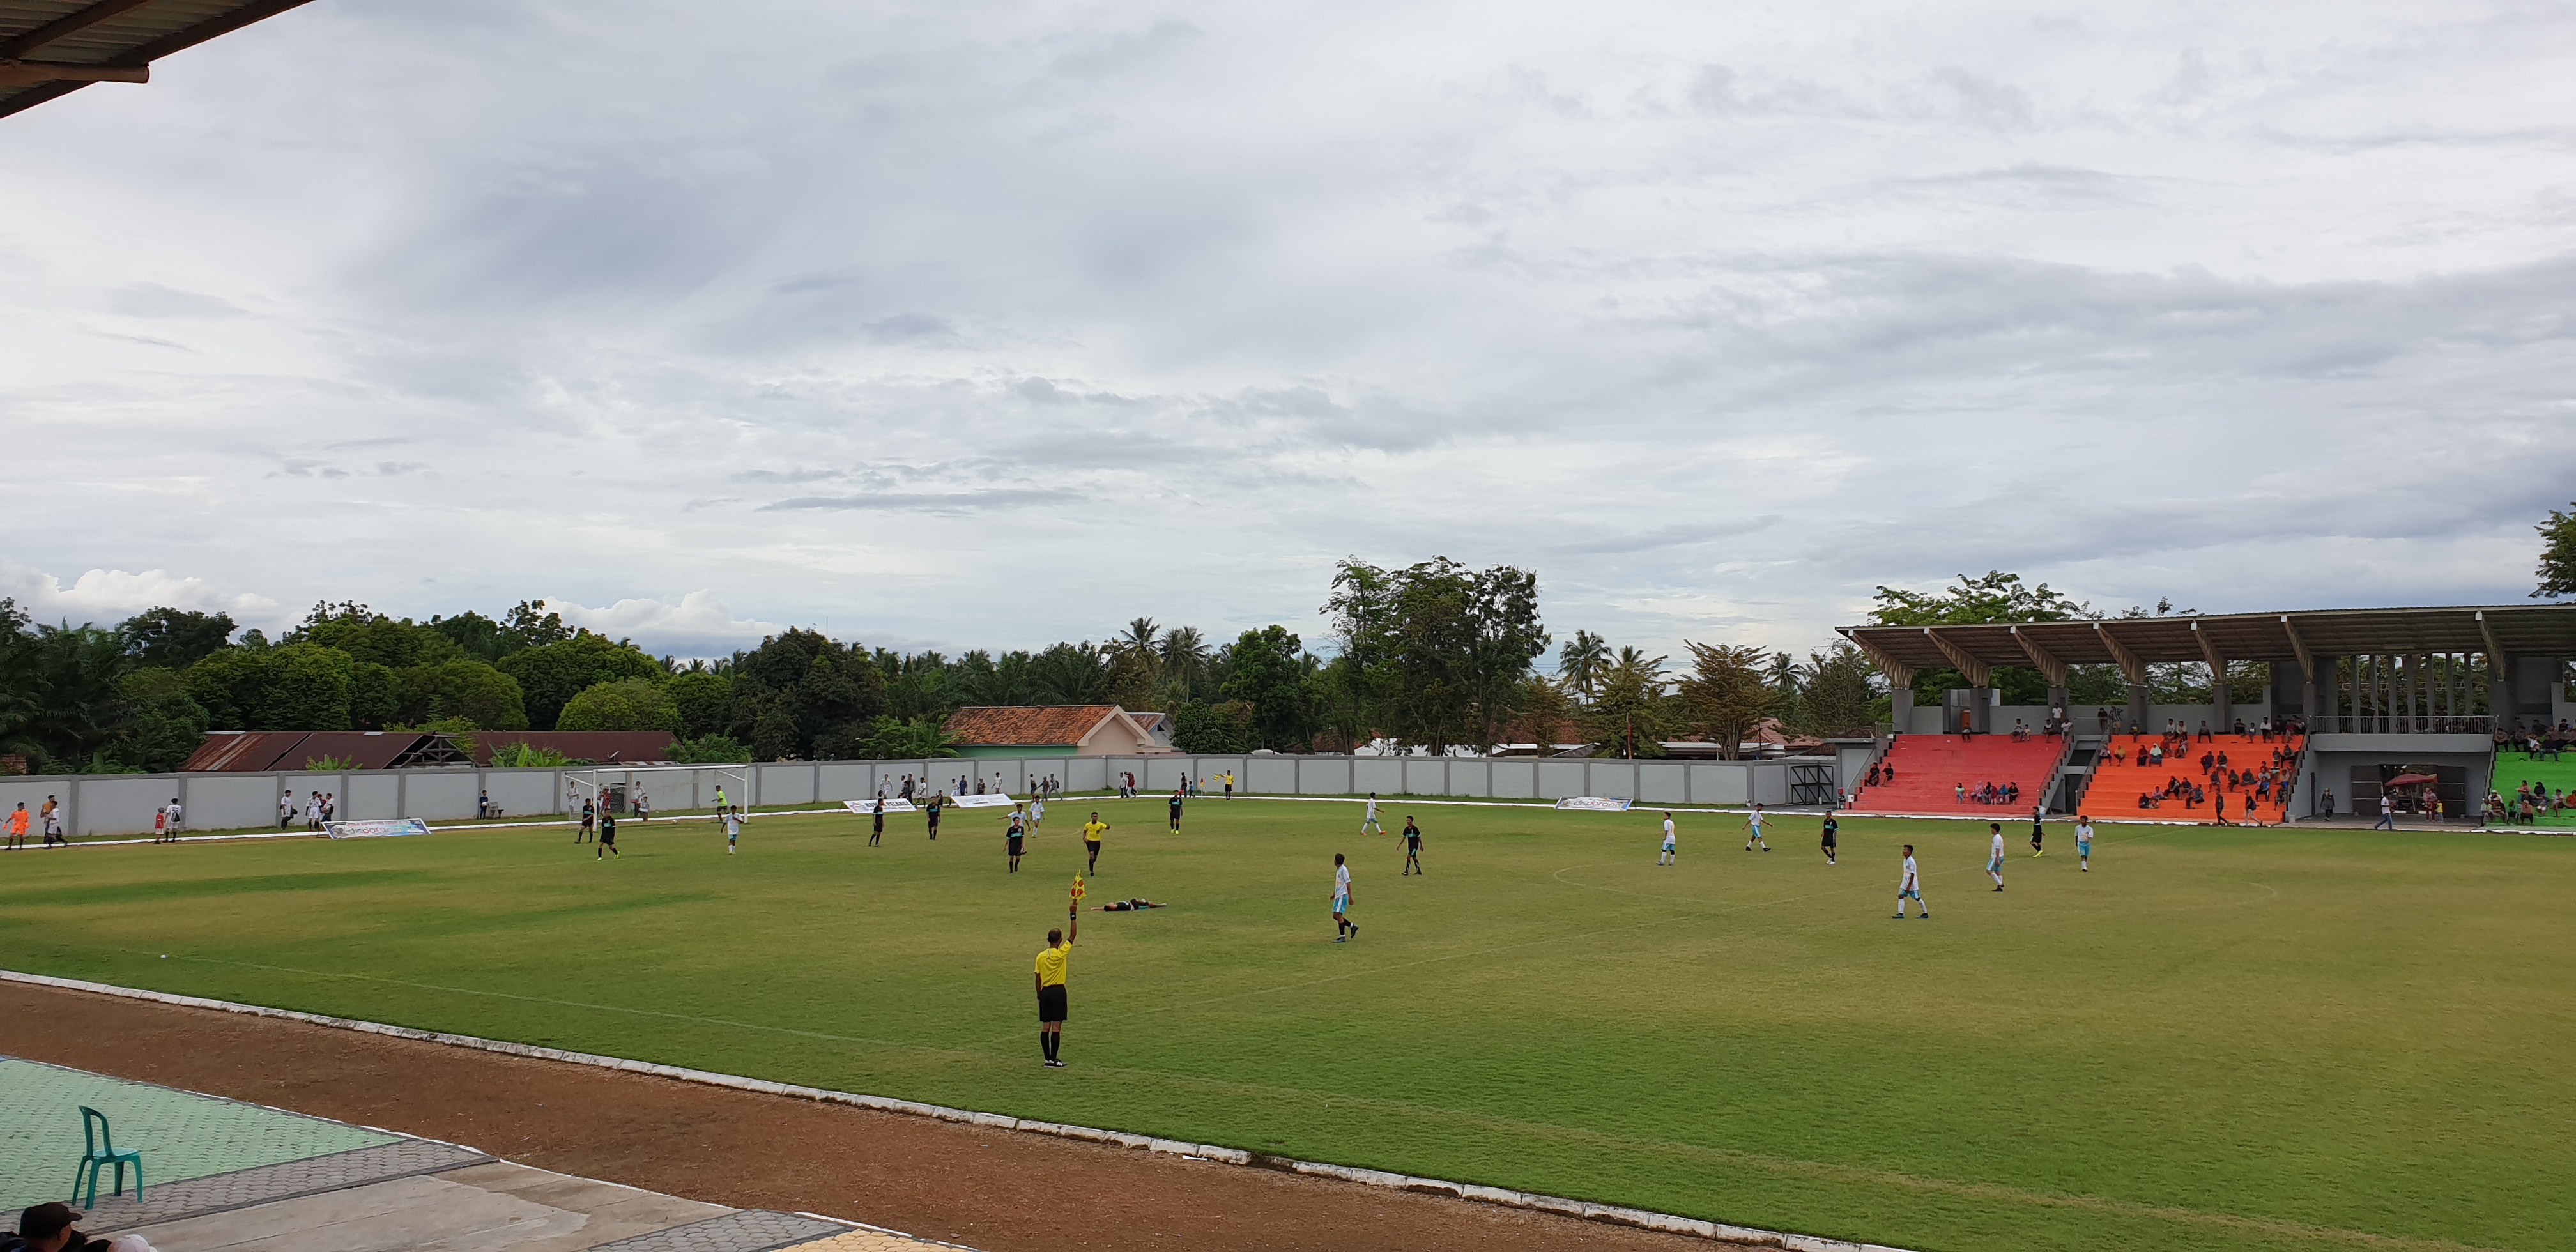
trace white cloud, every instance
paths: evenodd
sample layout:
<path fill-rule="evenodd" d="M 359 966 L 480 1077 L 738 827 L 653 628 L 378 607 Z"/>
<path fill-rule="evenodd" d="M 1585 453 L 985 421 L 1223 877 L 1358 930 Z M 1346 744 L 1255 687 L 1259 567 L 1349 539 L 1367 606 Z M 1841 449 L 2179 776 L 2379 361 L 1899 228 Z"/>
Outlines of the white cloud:
<path fill-rule="evenodd" d="M 246 593 L 225 594 L 201 578 L 177 576 L 162 568 L 133 573 L 122 570 L 90 569 L 66 588 L 57 577 L 0 560 L 0 594 L 15 599 L 34 621 L 110 625 L 147 608 L 163 606 L 229 614 L 243 627 L 280 624 L 278 604 L 267 597 Z"/>
<path fill-rule="evenodd" d="M 548 610 L 561 614 L 565 622 L 613 637 L 632 638 L 648 650 L 664 655 L 721 656 L 756 644 L 764 637 L 785 629 L 778 624 L 734 617 L 728 606 L 711 592 L 702 590 L 684 594 L 677 601 L 629 598 L 595 609 L 565 600 L 548 600 Z"/>
<path fill-rule="evenodd" d="M 295 604 L 351 598 L 418 617 L 557 593 L 665 650 L 731 650 L 779 621 L 877 642 L 1006 647 L 1102 636 L 1138 613 L 1223 634 L 1276 620 L 1313 634 L 1333 559 L 1513 561 L 1539 571 L 1551 622 L 1670 652 L 1684 636 L 1810 646 L 1866 608 L 1871 588 L 2009 567 L 2109 606 L 2171 597 L 2206 610 L 2521 598 L 2576 402 L 2576 211 L 2576 15 L 2415 2 L 2251 7 L 1816 4 L 1722 15 L 1696 4 L 1196 6 L 890 8 L 759 1 L 713 30 L 693 6 L 596 1 L 441 10 L 354 0 L 296 10 L 158 65 L 150 87 L 95 86 L 0 125 L 0 443 L 45 472 L 10 516 L 12 558 L 41 569 L 155 565 Z"/>

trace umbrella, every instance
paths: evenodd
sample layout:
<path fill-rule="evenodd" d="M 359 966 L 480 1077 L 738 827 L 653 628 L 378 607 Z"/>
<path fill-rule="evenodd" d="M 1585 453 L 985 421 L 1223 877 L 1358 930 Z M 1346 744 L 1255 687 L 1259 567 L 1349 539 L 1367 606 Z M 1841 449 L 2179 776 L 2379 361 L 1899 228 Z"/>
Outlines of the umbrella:
<path fill-rule="evenodd" d="M 2438 783 L 2438 776 L 2422 773 L 2406 773 L 2390 779 L 2384 786 L 2397 787 Z"/>

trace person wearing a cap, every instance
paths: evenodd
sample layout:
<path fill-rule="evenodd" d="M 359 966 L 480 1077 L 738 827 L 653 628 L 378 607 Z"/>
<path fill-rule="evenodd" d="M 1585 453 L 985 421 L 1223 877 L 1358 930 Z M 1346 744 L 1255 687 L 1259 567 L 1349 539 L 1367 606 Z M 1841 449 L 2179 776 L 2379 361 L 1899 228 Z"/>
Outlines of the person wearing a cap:
<path fill-rule="evenodd" d="M 84 1216 L 61 1202 L 45 1202 L 22 1210 L 16 1234 L 0 1235 L 0 1252 L 62 1252 L 84 1248 L 88 1241 L 72 1226 Z"/>

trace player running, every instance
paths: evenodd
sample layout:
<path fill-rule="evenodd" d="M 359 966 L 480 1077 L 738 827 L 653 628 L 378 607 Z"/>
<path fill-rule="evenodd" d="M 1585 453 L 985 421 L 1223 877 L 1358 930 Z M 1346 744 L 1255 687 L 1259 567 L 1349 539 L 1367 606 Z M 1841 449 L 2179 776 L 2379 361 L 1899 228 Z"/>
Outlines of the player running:
<path fill-rule="evenodd" d="M 726 838 L 728 856 L 735 853 L 743 821 L 742 811 L 737 808 L 724 810 L 722 817 Z"/>
<path fill-rule="evenodd" d="M 1082 836 L 1088 856 L 1087 874 L 1096 875 L 1097 860 L 1101 849 L 1101 837 L 1111 825 L 1102 821 L 1098 811 L 1093 811 L 1088 822 L 1082 828 Z"/>
<path fill-rule="evenodd" d="M 1758 844 L 1763 853 L 1770 851 L 1763 835 L 1764 809 L 1757 803 L 1751 806 L 1747 819 L 1749 831 L 1745 851 L 1752 852 Z"/>
<path fill-rule="evenodd" d="M 1991 840 L 1990 859 L 1988 871 L 1995 884 L 1994 891 L 2000 892 L 2004 889 L 2003 870 L 2005 857 L 2004 842 L 1999 823 L 1990 823 Z"/>
<path fill-rule="evenodd" d="M 2078 822 L 2075 831 L 2079 860 L 2079 868 L 2084 872 L 2089 872 L 2089 863 L 2090 847 L 2093 836 L 2093 827 L 2088 816 L 2079 814 Z"/>
<path fill-rule="evenodd" d="M 1838 819 L 1829 812 L 1824 818 L 1821 833 L 1821 847 L 1829 866 L 1837 864 Z"/>
<path fill-rule="evenodd" d="M 2033 850 L 2032 855 L 2036 857 L 2043 855 L 2044 818 L 2045 810 L 2044 804 L 2034 805 L 2031 819 L 2032 825 L 2029 843 Z"/>
<path fill-rule="evenodd" d="M 595 859 L 604 859 L 605 855 L 612 854 L 623 855 L 616 847 L 616 822 L 614 813 L 603 809 L 600 813 L 595 853 Z"/>
<path fill-rule="evenodd" d="M 1184 801 L 1182 788 L 1177 787 L 1168 801 L 1169 817 L 1169 829 L 1176 834 L 1181 829 Z"/>
<path fill-rule="evenodd" d="M 1351 900 L 1351 875 L 1343 854 L 1334 854 L 1335 882 L 1332 902 L 1333 914 L 1337 927 L 1336 943 L 1343 943 L 1356 935 L 1357 926 L 1347 918 Z"/>
<path fill-rule="evenodd" d="M 1413 818 L 1408 816 L 1405 826 L 1400 833 L 1406 847 L 1406 858 L 1400 876 L 1409 873 L 1415 876 L 1421 876 L 1423 872 L 1419 857 L 1422 834 Z"/>
<path fill-rule="evenodd" d="M 1015 805 L 1008 817 L 1006 834 L 1008 859 L 1008 873 L 1017 874 L 1023 851 L 1023 842 L 1026 831 L 1025 817 L 1021 809 Z"/>
<path fill-rule="evenodd" d="M 1363 836 L 1373 833 L 1385 833 L 1379 819 L 1379 803 L 1377 793 L 1371 792 L 1367 801 L 1364 819 L 1360 832 Z"/>
<path fill-rule="evenodd" d="M 1045 813 L 1044 791 L 1040 790 L 1034 793 L 1028 805 L 1028 832 L 1032 835 L 1036 834 L 1044 819 Z"/>
<path fill-rule="evenodd" d="M 1034 978 L 1041 1023 L 1041 1040 L 1045 1068 L 1065 1068 L 1060 1058 L 1061 1031 L 1068 1014 L 1066 988 L 1070 950 L 1078 933 L 1078 908 L 1068 907 L 1068 930 L 1049 930 L 1046 946 L 1035 958 Z"/>
<path fill-rule="evenodd" d="M 1656 863 L 1658 867 L 1677 865 L 1677 843 L 1676 828 L 1672 812 L 1666 811 L 1663 816 L 1661 849 Z"/>
<path fill-rule="evenodd" d="M 1919 874 L 1916 861 L 1914 845 L 1906 844 L 1903 848 L 1903 859 L 1896 918 L 1905 919 L 1905 901 L 1911 897 L 1921 908 L 1921 917 L 1926 919 L 1930 916 L 1928 906 L 1922 899 L 1919 888 Z"/>

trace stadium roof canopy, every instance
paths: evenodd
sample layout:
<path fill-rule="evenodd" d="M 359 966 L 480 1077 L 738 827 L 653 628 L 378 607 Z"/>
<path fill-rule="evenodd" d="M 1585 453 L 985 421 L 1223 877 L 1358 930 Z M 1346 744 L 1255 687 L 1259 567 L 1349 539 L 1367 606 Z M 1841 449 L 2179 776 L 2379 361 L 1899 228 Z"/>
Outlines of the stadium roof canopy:
<path fill-rule="evenodd" d="M 308 2 L 304 0 L 0 0 L 0 116 L 7 116 L 98 82 L 147 83 L 151 62 Z"/>
<path fill-rule="evenodd" d="M 2269 661 L 2309 665 L 2313 657 L 2471 653 L 2494 655 L 2576 657 L 2576 604 L 2306 611 L 1944 626 L 1850 626 L 1837 629 L 1889 672 L 1952 667 L 1984 687 L 1996 665 L 2038 668 L 2053 685 L 2063 685 L 2066 665 L 2115 664 L 2135 682 L 2143 682 L 2145 665 L 2178 662 Z"/>

